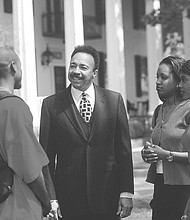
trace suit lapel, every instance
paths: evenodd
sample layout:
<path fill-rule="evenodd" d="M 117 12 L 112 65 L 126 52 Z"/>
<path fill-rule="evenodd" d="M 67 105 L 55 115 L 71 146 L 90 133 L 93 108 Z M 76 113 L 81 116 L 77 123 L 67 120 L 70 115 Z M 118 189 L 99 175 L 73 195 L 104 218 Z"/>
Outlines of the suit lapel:
<path fill-rule="evenodd" d="M 70 89 L 71 87 L 69 86 L 66 90 L 65 96 L 64 94 L 61 98 L 62 99 L 60 103 L 62 104 L 62 107 L 66 115 L 70 121 L 71 123 L 75 128 L 78 133 L 87 141 L 86 136 L 78 120 L 78 117 L 77 117 L 75 109 L 77 110 L 74 102 L 71 95 Z"/>
<path fill-rule="evenodd" d="M 95 90 L 95 101 L 94 114 L 92 124 L 89 140 L 89 142 L 92 138 L 96 130 L 99 126 L 99 125 L 102 121 L 102 117 L 104 109 L 104 97 L 105 95 L 102 91 L 101 93 L 102 89 L 101 91 L 97 86 L 94 86 Z"/>

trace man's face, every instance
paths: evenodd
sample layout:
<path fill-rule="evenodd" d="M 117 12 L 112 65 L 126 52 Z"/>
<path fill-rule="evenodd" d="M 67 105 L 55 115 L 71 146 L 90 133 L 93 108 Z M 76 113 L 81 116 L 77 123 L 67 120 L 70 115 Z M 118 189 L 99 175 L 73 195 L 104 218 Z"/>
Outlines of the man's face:
<path fill-rule="evenodd" d="M 84 91 L 89 88 L 98 71 L 96 70 L 94 70 L 94 65 L 95 65 L 93 57 L 89 54 L 80 52 L 78 52 L 71 58 L 68 74 L 68 78 L 71 83 L 73 87 L 81 91 Z"/>
<path fill-rule="evenodd" d="M 19 60 L 15 65 L 16 65 L 16 72 L 14 78 L 15 82 L 14 83 L 14 89 L 20 89 L 21 87 L 22 74 L 21 63 Z"/>

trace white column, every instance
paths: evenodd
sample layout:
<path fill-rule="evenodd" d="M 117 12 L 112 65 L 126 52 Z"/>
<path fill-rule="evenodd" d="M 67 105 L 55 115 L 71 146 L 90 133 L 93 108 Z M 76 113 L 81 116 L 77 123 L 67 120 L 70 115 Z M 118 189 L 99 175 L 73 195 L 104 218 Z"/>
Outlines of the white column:
<path fill-rule="evenodd" d="M 65 50 L 66 68 L 66 72 L 68 72 L 68 69 L 70 60 L 70 56 L 73 50 L 76 45 L 80 45 L 84 44 L 84 40 L 83 21 L 83 15 L 82 4 L 82 0 L 63 0 L 64 2 L 64 9 L 65 29 Z M 67 79 L 67 84 L 69 83 Z"/>
<path fill-rule="evenodd" d="M 38 122 L 37 119 L 37 88 L 36 73 L 35 50 L 34 34 L 33 7 L 33 0 L 13 0 L 13 24 L 14 44 L 14 48 L 20 58 L 23 72 L 22 85 L 22 89 L 17 94 L 21 96 L 26 102 L 28 104 L 33 115 L 34 122 L 34 126 L 37 126 Z"/>
<path fill-rule="evenodd" d="M 122 0 L 106 0 L 106 31 L 107 53 L 107 70 L 108 74 L 107 83 L 106 87 L 113 90 L 117 91 L 121 93 L 123 97 L 125 102 L 126 102 L 127 98 L 126 97 L 126 85 L 125 72 L 124 45 L 124 35 L 123 30 L 122 9 Z"/>
<path fill-rule="evenodd" d="M 156 27 L 153 27 L 149 25 L 147 25 L 146 34 L 147 32 L 147 47 L 148 67 L 148 73 L 149 93 L 149 114 L 152 115 L 155 108 L 159 103 L 160 102 L 156 91 L 156 73 L 158 66 L 159 63 L 163 57 L 162 36 L 161 29 L 160 25 L 156 25 Z M 153 8 L 153 0 L 146 0 L 146 13 L 149 13 Z"/>
<path fill-rule="evenodd" d="M 189 38 L 190 34 L 190 19 L 186 17 L 186 12 L 187 14 L 186 10 L 183 14 L 183 26 L 184 42 L 184 47 L 185 57 L 186 59 L 190 59 L 190 42 Z"/>

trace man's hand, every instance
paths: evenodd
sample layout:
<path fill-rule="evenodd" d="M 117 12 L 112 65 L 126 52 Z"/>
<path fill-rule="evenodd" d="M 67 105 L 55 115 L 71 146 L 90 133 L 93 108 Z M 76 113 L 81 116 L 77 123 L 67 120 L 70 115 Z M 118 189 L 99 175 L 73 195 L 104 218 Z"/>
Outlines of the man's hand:
<path fill-rule="evenodd" d="M 42 209 L 44 218 L 46 216 L 47 216 L 51 209 L 51 207 L 50 202 L 46 204 L 43 204 Z"/>
<path fill-rule="evenodd" d="M 117 215 L 119 215 L 120 219 L 123 218 L 127 217 L 131 215 L 131 212 L 133 208 L 133 203 L 132 198 L 120 197 L 119 202 Z"/>
<path fill-rule="evenodd" d="M 47 216 L 48 218 L 54 220 L 58 220 L 59 218 L 63 218 L 62 217 L 59 205 L 57 200 L 53 200 L 49 201 L 51 202 L 51 210 Z"/>

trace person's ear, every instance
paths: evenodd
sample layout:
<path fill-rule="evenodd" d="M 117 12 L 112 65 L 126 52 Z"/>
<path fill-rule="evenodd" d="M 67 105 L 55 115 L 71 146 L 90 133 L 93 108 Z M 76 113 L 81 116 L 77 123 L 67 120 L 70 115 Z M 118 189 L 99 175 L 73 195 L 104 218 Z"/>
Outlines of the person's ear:
<path fill-rule="evenodd" d="M 10 65 L 11 74 L 14 76 L 16 72 L 17 68 L 15 62 L 13 60 Z"/>
<path fill-rule="evenodd" d="M 97 68 L 94 72 L 93 77 L 94 78 L 97 76 L 98 72 Z"/>

